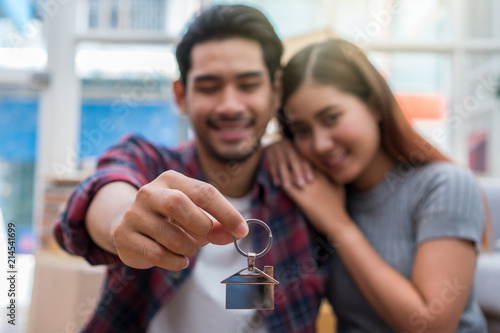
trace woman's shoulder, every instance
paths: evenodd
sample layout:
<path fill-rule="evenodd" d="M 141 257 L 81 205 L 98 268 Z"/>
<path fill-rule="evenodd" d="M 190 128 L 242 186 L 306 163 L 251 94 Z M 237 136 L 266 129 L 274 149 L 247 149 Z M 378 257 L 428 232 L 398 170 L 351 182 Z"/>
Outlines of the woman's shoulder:
<path fill-rule="evenodd" d="M 443 185 L 448 184 L 467 185 L 476 187 L 477 183 L 474 174 L 468 169 L 462 166 L 450 162 L 440 161 L 435 162 L 430 162 L 417 168 L 415 176 L 415 181 L 422 186 Z"/>
<path fill-rule="evenodd" d="M 385 177 L 386 182 L 392 191 L 396 190 L 398 187 L 402 190 L 407 189 L 413 193 L 417 193 L 424 190 L 438 186 L 443 186 L 455 184 L 466 184 L 470 186 L 477 186 L 475 178 L 472 172 L 468 169 L 453 163 L 444 161 L 438 161 L 434 162 L 429 162 L 422 165 L 413 165 L 406 163 L 398 163 Z"/>
<path fill-rule="evenodd" d="M 414 180 L 413 187 L 415 195 L 414 205 L 417 207 L 447 207 L 457 213 L 466 213 L 464 210 L 481 205 L 480 193 L 478 184 L 474 175 L 470 170 L 462 166 L 448 162 L 431 162 L 420 167 Z"/>
<path fill-rule="evenodd" d="M 428 239 L 443 237 L 457 237 L 473 241 L 479 250 L 481 234 L 484 218 L 484 212 L 479 188 L 474 175 L 469 169 L 449 162 L 432 162 L 420 167 L 419 173 L 420 181 L 414 187 L 414 194 L 411 212 L 417 227 L 417 238 L 418 244 Z"/>

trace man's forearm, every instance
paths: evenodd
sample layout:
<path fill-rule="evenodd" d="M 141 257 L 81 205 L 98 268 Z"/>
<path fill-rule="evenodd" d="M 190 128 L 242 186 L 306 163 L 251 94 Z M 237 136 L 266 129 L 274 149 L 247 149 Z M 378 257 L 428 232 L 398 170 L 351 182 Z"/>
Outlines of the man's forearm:
<path fill-rule="evenodd" d="M 112 182 L 99 190 L 93 199 L 90 205 L 85 218 L 85 222 L 88 232 L 95 243 L 106 251 L 116 254 L 116 250 L 113 244 L 112 237 L 112 232 L 117 224 L 122 220 L 125 213 L 134 201 L 138 190 L 133 186 L 125 182 Z"/>

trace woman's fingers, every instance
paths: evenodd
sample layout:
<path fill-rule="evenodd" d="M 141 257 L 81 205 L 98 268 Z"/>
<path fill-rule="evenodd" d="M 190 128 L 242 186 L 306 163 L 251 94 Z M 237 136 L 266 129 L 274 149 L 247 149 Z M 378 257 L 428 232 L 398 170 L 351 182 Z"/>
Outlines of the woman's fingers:
<path fill-rule="evenodd" d="M 290 144 L 286 152 L 287 156 L 288 165 L 292 175 L 293 182 L 297 187 L 302 188 L 307 184 L 305 183 L 311 180 L 312 170 L 308 161 L 301 157 L 295 148 Z"/>
<path fill-rule="evenodd" d="M 277 148 L 273 145 L 271 145 L 271 146 L 267 148 L 266 153 L 269 163 L 270 168 L 269 168 L 273 182 L 275 186 L 279 186 L 280 185 L 279 166 L 278 159 L 277 161 L 276 154 L 278 153 L 275 148 Z"/>
<path fill-rule="evenodd" d="M 274 143 L 267 147 L 267 152 L 270 165 L 270 172 L 275 185 L 280 185 L 286 188 L 290 187 L 293 184 L 300 188 L 304 187 L 306 183 L 312 181 L 314 177 L 313 167 L 306 159 L 301 156 L 289 140 L 284 139 Z"/>
<path fill-rule="evenodd" d="M 302 159 L 302 167 L 303 173 L 307 182 L 311 182 L 314 180 L 315 176 L 314 172 L 313 167 L 310 162 L 305 159 Z"/>
<path fill-rule="evenodd" d="M 292 175 L 290 171 L 291 171 L 289 163 L 288 155 L 286 151 L 286 148 L 283 144 L 277 155 L 278 165 L 279 169 L 280 183 L 282 187 L 287 188 L 291 186 L 292 182 Z"/>

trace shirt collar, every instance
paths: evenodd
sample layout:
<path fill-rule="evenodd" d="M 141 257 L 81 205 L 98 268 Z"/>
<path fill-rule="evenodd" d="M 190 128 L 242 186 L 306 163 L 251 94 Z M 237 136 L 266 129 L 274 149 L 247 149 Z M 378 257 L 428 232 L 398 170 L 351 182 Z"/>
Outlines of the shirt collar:
<path fill-rule="evenodd" d="M 269 163 L 266 154 L 266 149 L 264 148 L 260 157 L 260 160 L 258 164 L 258 168 L 255 175 L 254 184 L 252 188 L 252 201 L 257 201 L 267 205 L 276 193 L 278 189 L 273 183 L 269 170 Z M 207 182 L 206 176 L 202 170 L 201 167 L 196 150 L 195 140 L 193 139 L 182 143 L 177 147 L 180 154 L 180 162 L 184 167 L 184 173 L 186 176 Z"/>
<path fill-rule="evenodd" d="M 277 194 L 279 188 L 274 185 L 269 169 L 269 162 L 267 156 L 266 149 L 264 148 L 260 157 L 260 161 L 256 175 L 254 189 L 254 200 L 258 199 L 261 200 L 264 204 L 269 205 Z"/>
<path fill-rule="evenodd" d="M 196 179 L 207 182 L 206 178 L 201 168 L 201 165 L 197 156 L 195 139 L 191 139 L 191 140 L 181 143 L 177 148 L 180 153 L 180 163 L 183 167 L 183 174 L 188 177 Z"/>

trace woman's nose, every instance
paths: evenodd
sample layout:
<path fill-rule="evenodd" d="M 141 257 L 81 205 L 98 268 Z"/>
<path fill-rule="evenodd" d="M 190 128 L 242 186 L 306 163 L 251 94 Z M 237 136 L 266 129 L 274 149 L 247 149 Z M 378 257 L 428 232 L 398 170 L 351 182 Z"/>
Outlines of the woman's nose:
<path fill-rule="evenodd" d="M 314 138 L 313 147 L 314 151 L 318 154 L 322 154 L 327 152 L 332 149 L 334 145 L 334 141 L 329 132 L 330 131 L 322 130 L 317 130 L 314 134 Z"/>

